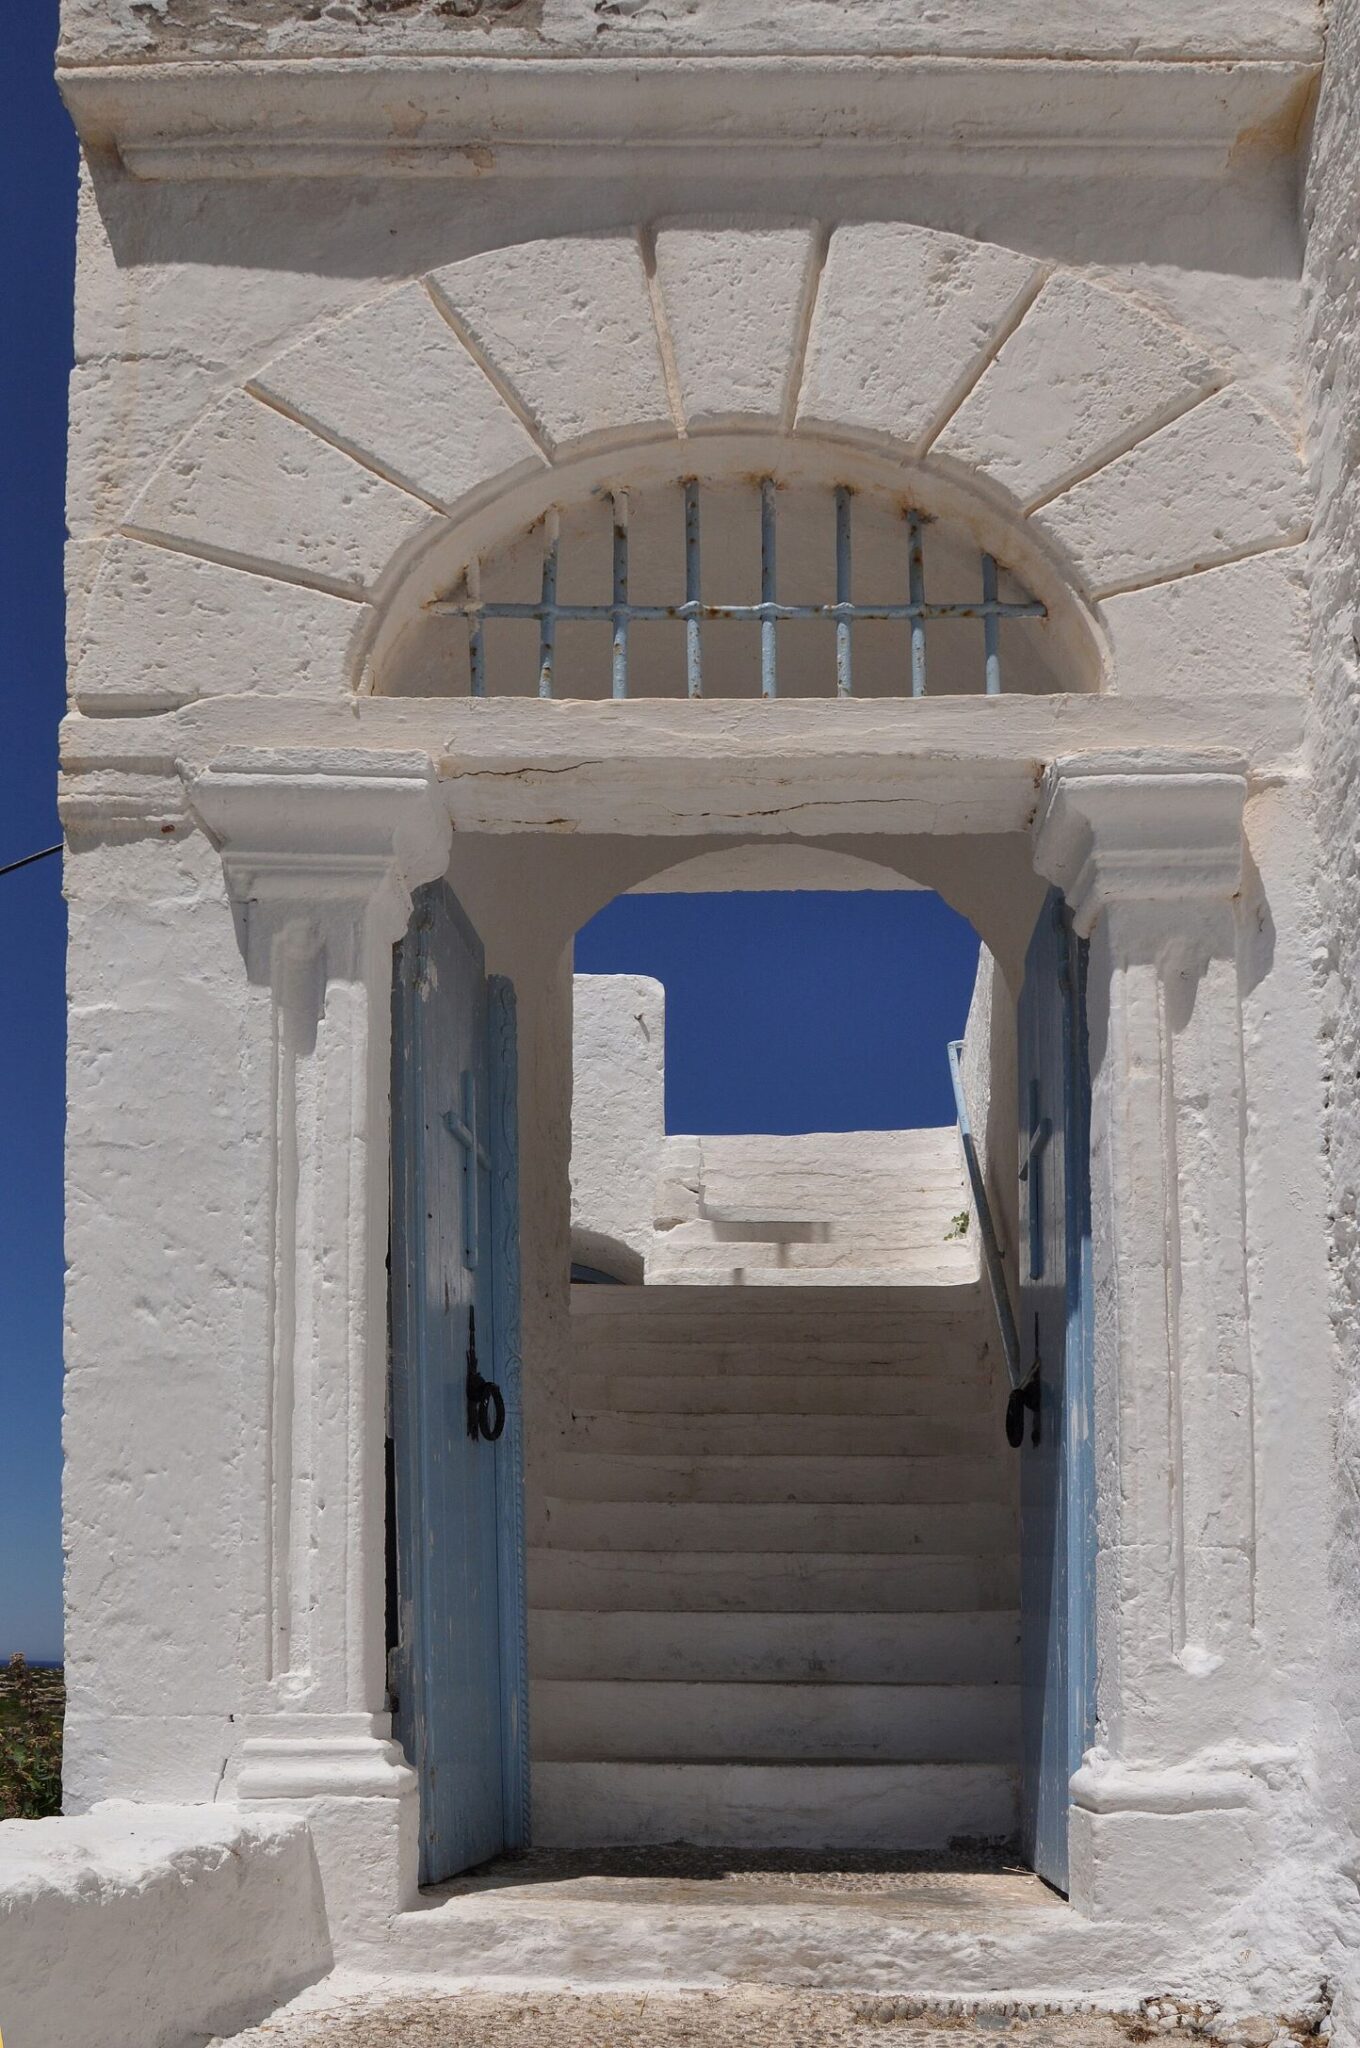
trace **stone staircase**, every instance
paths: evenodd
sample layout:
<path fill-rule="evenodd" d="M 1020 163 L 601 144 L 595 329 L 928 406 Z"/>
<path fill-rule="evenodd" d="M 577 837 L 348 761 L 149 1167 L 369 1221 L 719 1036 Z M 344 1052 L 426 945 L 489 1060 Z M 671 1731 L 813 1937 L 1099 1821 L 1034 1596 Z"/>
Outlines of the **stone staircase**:
<path fill-rule="evenodd" d="M 530 1555 L 531 1724 L 534 1756 L 534 1840 L 540 1847 L 683 1841 L 728 1846 L 935 1848 L 959 1838 L 1005 1838 L 1014 1830 L 1019 1718 L 1015 1462 L 1002 1437 L 1003 1394 L 976 1276 L 952 1284 L 876 1287 L 838 1285 L 583 1287 L 573 1289 L 573 1427 L 551 1470 L 546 1543 Z"/>
<path fill-rule="evenodd" d="M 661 1146 L 652 1237 L 645 1263 L 648 1284 L 856 1286 L 945 1285 L 969 1280 L 977 1271 L 976 1238 L 958 1225 L 970 1209 L 957 1130 L 951 1126 L 913 1130 L 666 1138 Z"/>

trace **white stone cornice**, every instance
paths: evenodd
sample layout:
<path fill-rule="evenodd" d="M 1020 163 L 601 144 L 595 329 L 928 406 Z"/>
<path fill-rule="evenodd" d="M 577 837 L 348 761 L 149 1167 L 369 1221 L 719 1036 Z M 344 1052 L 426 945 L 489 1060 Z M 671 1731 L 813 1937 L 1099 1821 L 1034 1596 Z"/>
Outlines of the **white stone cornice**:
<path fill-rule="evenodd" d="M 1230 900 L 1240 889 L 1243 852 L 1242 825 L 1247 788 L 1246 763 L 1232 754 L 1112 755 L 1058 759 L 1046 772 L 1033 832 L 1035 866 L 1067 896 L 1078 933 L 1086 937 L 1108 905 Z"/>
<path fill-rule="evenodd" d="M 237 901 L 319 910 L 336 903 L 387 902 L 383 922 L 394 941 L 407 922 L 411 889 L 444 871 L 452 828 L 428 755 L 355 751 L 238 750 L 221 755 L 204 770 L 181 769 L 190 808 L 221 852 L 229 887 Z"/>
<path fill-rule="evenodd" d="M 944 160 L 1016 161 L 1053 150 L 1068 174 L 1223 173 L 1242 134 L 1286 129 L 1316 70 L 1310 61 L 1084 61 L 940 55 L 671 55 L 622 70 L 618 58 L 592 56 L 482 57 L 444 56 L 117 64 L 62 68 L 61 89 L 87 147 L 116 151 L 133 175 L 153 179 L 289 176 L 597 176 L 626 160 L 689 166 L 701 152 L 745 179 L 756 165 L 771 178 L 815 152 L 823 168 L 903 170 Z"/>

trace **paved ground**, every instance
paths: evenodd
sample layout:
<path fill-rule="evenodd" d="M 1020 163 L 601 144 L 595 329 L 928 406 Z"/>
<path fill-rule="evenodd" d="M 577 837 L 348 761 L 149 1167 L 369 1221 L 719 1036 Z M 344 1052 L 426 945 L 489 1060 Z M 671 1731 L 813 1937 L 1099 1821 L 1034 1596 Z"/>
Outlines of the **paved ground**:
<path fill-rule="evenodd" d="M 953 1925 L 991 1926 L 1010 1909 L 1062 1909 L 1055 1894 L 1005 1850 L 986 1845 L 931 1852 L 740 1850 L 679 1845 L 671 1847 L 540 1850 L 498 1860 L 421 1894 L 421 1907 L 434 1912 L 443 1902 L 494 1891 L 525 1902 L 546 1892 L 574 1901 L 610 1901 L 631 1906 L 704 1904 L 759 1905 L 854 1905 L 930 1919 L 946 1913 Z"/>
<path fill-rule="evenodd" d="M 1130 2048 L 1169 2037 L 1166 2048 L 1211 2037 L 1225 2048 L 1303 2048 L 1308 2024 L 1264 2021 L 1215 2030 L 1213 2008 L 1191 2009 L 1168 1995 L 1136 2014 L 1058 2013 L 1020 2007 L 963 2013 L 921 2007 L 921 2000 L 739 1984 L 707 1992 L 472 1991 L 405 1978 L 365 1979 L 335 1975 L 259 2026 L 231 2038 L 229 2048 L 1024 2048 Z M 1002 1848 L 960 1843 L 954 1851 L 926 1855 L 669 1848 L 545 1851 L 504 1859 L 421 1895 L 432 1920 L 471 1895 L 494 1893 L 506 1909 L 545 1895 L 572 1903 L 609 1901 L 670 1911 L 695 1904 L 860 1907 L 958 1926 L 995 1926 L 998 1913 L 1062 1910 L 1054 1895 Z"/>
<path fill-rule="evenodd" d="M 232 2039 L 231 2048 L 691 2048 L 884 2048 L 1072 2048 L 1121 2048 L 1153 2038 L 1153 2030 L 1129 2017 L 1055 2015 L 1015 2018 L 998 2012 L 963 2017 L 915 2011 L 910 2001 L 764 1989 L 735 1989 L 673 1996 L 637 1993 L 580 1996 L 566 1993 L 407 1995 L 355 1993 L 321 2002 L 313 1992 L 292 2011 Z"/>

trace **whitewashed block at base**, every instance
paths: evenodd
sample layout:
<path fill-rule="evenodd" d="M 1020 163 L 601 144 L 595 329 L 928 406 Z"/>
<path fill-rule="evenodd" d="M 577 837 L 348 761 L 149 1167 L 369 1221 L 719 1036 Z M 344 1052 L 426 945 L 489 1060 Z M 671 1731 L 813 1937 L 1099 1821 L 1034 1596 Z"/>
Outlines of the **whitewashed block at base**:
<path fill-rule="evenodd" d="M 91 1675 L 102 1677 L 103 1653 L 67 1652 L 67 1706 L 63 1731 L 63 1795 L 65 1811 L 75 1817 L 91 1812 L 106 1800 L 123 1799 L 210 1804 L 222 1794 L 240 1738 L 240 1722 L 229 1710 L 173 1712 L 125 1711 L 91 1690 Z M 164 1663 L 159 1659 L 144 1666 L 142 1699 L 159 1678 Z M 88 1705 L 73 1703 L 73 1686 Z"/>
<path fill-rule="evenodd" d="M 1022 322 L 938 438 L 934 451 L 981 472 L 1025 505 L 1092 467 L 1101 457 L 1155 430 L 1172 414 L 1220 381 L 1215 365 L 1189 336 L 1126 296 L 1064 271 L 1047 280 Z"/>
<path fill-rule="evenodd" d="M 1300 539 L 1307 526 L 1308 496 L 1298 451 L 1280 423 L 1243 388 L 1233 387 L 1208 399 L 1033 515 L 1033 524 L 1069 556 L 1094 595 L 1179 576 L 1222 563 L 1251 550 Z"/>
<path fill-rule="evenodd" d="M 98 709 L 163 709 L 204 697 L 248 692 L 341 695 L 348 690 L 350 648 L 371 615 L 365 605 L 302 585 L 284 582 L 119 535 L 108 544 L 86 615 L 72 688 L 76 705 Z"/>
<path fill-rule="evenodd" d="M 1102 608 L 1113 646 L 1112 688 L 1122 695 L 1239 695 L 1244 690 L 1306 690 L 1309 672 L 1309 617 L 1303 548 L 1288 548 L 1108 599 Z"/>
<path fill-rule="evenodd" d="M 980 355 L 992 344 L 1032 287 L 1038 269 L 1032 259 L 1007 249 L 909 225 L 879 223 L 838 227 L 832 236 L 813 317 L 797 417 L 798 426 L 839 426 L 887 434 L 909 443 L 919 442 L 947 416 L 953 395 L 967 388 Z"/>
<path fill-rule="evenodd" d="M 541 452 L 420 284 L 410 284 L 311 335 L 266 366 L 251 382 L 253 387 L 319 427 L 374 466 L 445 507 L 489 480 L 543 462 Z"/>
<path fill-rule="evenodd" d="M 661 230 L 657 237 L 656 259 L 685 421 L 691 427 L 753 417 L 776 419 L 782 415 L 809 282 L 814 240 L 810 228 L 707 228 L 695 226 Z"/>
<path fill-rule="evenodd" d="M 462 329 L 515 392 L 547 442 L 559 445 L 592 433 L 672 425 L 650 295 L 639 244 L 633 235 L 538 240 L 478 256 L 435 272 L 432 283 Z"/>
<path fill-rule="evenodd" d="M 244 393 L 232 393 L 210 411 L 166 461 L 133 508 L 129 526 L 257 565 L 287 567 L 359 594 L 374 583 L 395 552 L 433 516 L 426 505 L 377 476 L 300 425 Z"/>
<path fill-rule="evenodd" d="M 133 2040 L 142 2048 L 170 2048 L 190 2038 L 233 2034 L 330 1969 L 331 1950 L 316 1863 L 305 1824 L 293 1815 L 245 1812 L 231 1805 L 173 1806 L 117 1803 L 80 1817 L 0 1824 L 0 2002 L 7 2048 L 104 2048 Z"/>

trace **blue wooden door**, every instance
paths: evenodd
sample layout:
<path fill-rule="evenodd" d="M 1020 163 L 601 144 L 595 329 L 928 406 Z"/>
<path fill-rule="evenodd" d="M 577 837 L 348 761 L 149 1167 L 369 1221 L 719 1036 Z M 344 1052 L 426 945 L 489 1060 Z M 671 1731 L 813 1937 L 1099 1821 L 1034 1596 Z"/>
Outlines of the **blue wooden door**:
<path fill-rule="evenodd" d="M 432 1884 L 524 1842 L 527 1805 L 516 1245 L 513 1003 L 508 984 L 487 984 L 480 942 L 442 882 L 418 891 L 411 928 L 397 953 L 393 1013 L 393 1191 L 391 1245 L 393 1503 L 395 1515 L 395 1728 L 420 1778 L 420 1881 Z"/>
<path fill-rule="evenodd" d="M 1037 1405 L 1026 1412 L 1021 1457 L 1022 1754 L 1021 1845 L 1037 1874 L 1064 1893 L 1068 1887 L 1068 1784 L 1094 1735 L 1094 1480 L 1090 1336 L 1089 1087 L 1085 1024 L 1086 945 L 1073 935 L 1062 896 L 1054 890 L 1044 905 L 1029 948 L 1018 1016 L 1020 1163 L 1020 1334 L 1023 1362 L 1036 1370 Z"/>

